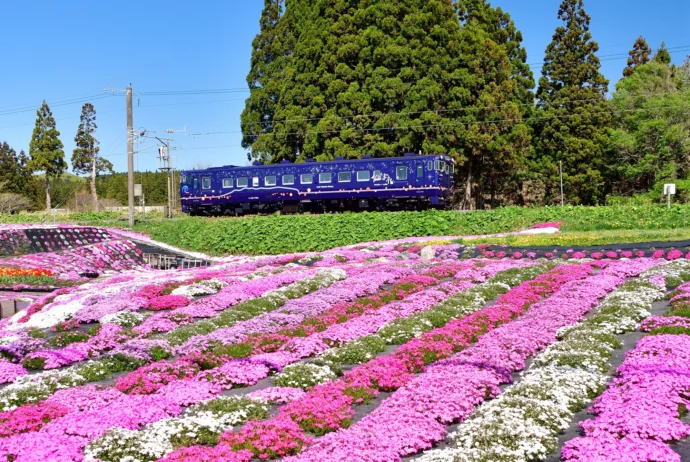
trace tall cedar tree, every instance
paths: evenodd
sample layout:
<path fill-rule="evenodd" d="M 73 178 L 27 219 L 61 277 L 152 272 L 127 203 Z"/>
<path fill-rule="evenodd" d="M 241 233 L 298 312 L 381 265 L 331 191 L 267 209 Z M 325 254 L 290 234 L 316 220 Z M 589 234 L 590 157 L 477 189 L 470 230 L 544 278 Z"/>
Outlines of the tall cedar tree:
<path fill-rule="evenodd" d="M 662 41 L 660 48 L 657 51 L 653 59 L 657 62 L 668 65 L 670 65 L 672 60 L 670 53 L 666 47 L 665 42 Z"/>
<path fill-rule="evenodd" d="M 37 112 L 37 117 L 30 144 L 30 159 L 27 165 L 31 171 L 43 171 L 45 175 L 46 195 L 46 209 L 51 210 L 51 191 L 50 186 L 53 179 L 59 178 L 67 168 L 67 164 L 64 159 L 63 145 L 59 138 L 60 133 L 56 128 L 55 121 L 48 105 L 44 100 L 42 106 Z"/>
<path fill-rule="evenodd" d="M 98 211 L 98 197 L 96 187 L 96 176 L 103 172 L 113 172 L 113 167 L 111 162 L 99 156 L 99 142 L 94 136 L 97 128 L 96 121 L 96 114 L 95 109 L 91 103 L 85 103 L 82 108 L 77 134 L 74 139 L 76 147 L 73 151 L 71 160 L 73 171 L 78 174 L 89 174 L 90 186 L 94 211 Z"/>
<path fill-rule="evenodd" d="M 543 179 L 546 202 L 559 202 L 559 161 L 563 162 L 563 179 L 566 201 L 570 203 L 593 204 L 599 203 L 604 197 L 604 182 L 602 174 L 604 149 L 608 142 L 607 133 L 611 123 L 611 115 L 605 97 L 609 83 L 599 71 L 600 63 L 595 54 L 599 45 L 593 40 L 589 31 L 590 18 L 584 10 L 582 0 L 562 0 L 557 17 L 563 21 L 563 25 L 556 29 L 552 42 L 547 46 L 537 96 L 543 115 L 537 147 L 538 165 Z"/>
<path fill-rule="evenodd" d="M 25 194 L 27 185 L 31 178 L 31 171 L 26 167 L 29 160 L 23 150 L 18 154 L 6 141 L 0 144 L 0 183 L 5 185 L 6 192 L 21 194 Z"/>
<path fill-rule="evenodd" d="M 358 158 L 365 154 L 380 156 L 395 156 L 407 152 L 446 153 L 461 161 L 465 161 L 459 146 L 465 128 L 458 123 L 456 112 L 469 104 L 470 95 L 462 83 L 471 77 L 471 69 L 461 63 L 469 58 L 462 55 L 459 23 L 449 0 L 411 0 L 403 2 L 395 0 L 290 0 L 277 29 L 284 23 L 300 35 L 294 38 L 294 49 L 280 48 L 286 59 L 269 71 L 269 78 L 280 80 L 280 85 L 270 129 L 258 136 L 253 144 L 254 156 L 276 163 L 285 159 L 293 161 L 310 157 L 326 160 L 336 157 Z"/>
<path fill-rule="evenodd" d="M 611 136 L 611 158 L 609 162 L 613 193 L 627 195 L 644 192 L 664 182 L 673 182 L 687 178 L 690 173 L 690 121 L 687 115 L 690 111 L 690 83 L 681 72 L 675 72 L 668 64 L 653 61 L 637 68 L 631 76 L 620 80 L 616 85 L 616 90 L 610 102 L 614 116 L 614 129 Z"/>
<path fill-rule="evenodd" d="M 470 99 L 466 108 L 454 115 L 467 126 L 461 141 L 465 161 L 460 171 L 460 178 L 464 184 L 460 189 L 460 202 L 464 208 L 471 208 L 473 201 L 476 208 L 483 208 L 486 199 L 490 200 L 491 208 L 496 206 L 499 195 L 514 199 L 517 195 L 520 175 L 523 170 L 523 159 L 528 154 L 531 137 L 529 128 L 523 121 L 533 103 L 534 95 L 531 90 L 534 86 L 534 79 L 526 60 L 526 50 L 521 46 L 522 36 L 508 14 L 498 8 L 494 8 L 485 0 L 461 0 L 456 4 L 461 27 L 463 56 L 467 56 L 470 72 L 463 84 L 469 89 Z"/>
<path fill-rule="evenodd" d="M 242 145 L 245 149 L 251 149 L 247 157 L 266 160 L 266 150 L 262 147 L 262 143 L 256 143 L 260 134 L 272 132 L 275 109 L 280 93 L 285 62 L 294 47 L 294 28 L 290 27 L 293 18 L 292 11 L 281 19 L 283 0 L 264 0 L 264 7 L 260 20 L 260 31 L 254 39 L 249 73 L 246 79 L 251 92 L 241 116 L 241 123 L 243 136 Z"/>
<path fill-rule="evenodd" d="M 639 36 L 633 46 L 629 53 L 629 57 L 627 61 L 627 67 L 623 71 L 624 78 L 631 76 L 637 66 L 648 63 L 650 60 L 651 49 L 643 36 Z"/>

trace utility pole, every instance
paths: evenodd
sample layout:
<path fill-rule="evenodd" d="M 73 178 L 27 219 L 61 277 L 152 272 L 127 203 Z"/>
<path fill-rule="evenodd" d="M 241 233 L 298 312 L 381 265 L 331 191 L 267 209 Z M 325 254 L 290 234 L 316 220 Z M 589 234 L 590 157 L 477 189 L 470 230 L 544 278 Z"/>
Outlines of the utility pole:
<path fill-rule="evenodd" d="M 563 163 L 562 159 L 559 163 L 561 172 L 561 208 L 565 207 L 565 201 L 563 198 Z"/>
<path fill-rule="evenodd" d="M 134 142 L 133 119 L 132 96 L 132 90 L 131 85 L 126 88 L 127 125 L 127 137 L 128 159 L 128 209 L 129 226 L 131 230 L 134 225 L 134 172 Z"/>
<path fill-rule="evenodd" d="M 133 108 L 132 101 L 133 91 L 132 90 L 131 83 L 125 90 L 106 87 L 104 90 L 105 95 L 110 89 L 113 94 L 124 91 L 126 95 L 127 138 L 128 158 L 128 211 L 129 225 L 130 229 L 133 228 L 135 211 L 134 206 L 134 142 L 135 134 L 133 128 Z"/>

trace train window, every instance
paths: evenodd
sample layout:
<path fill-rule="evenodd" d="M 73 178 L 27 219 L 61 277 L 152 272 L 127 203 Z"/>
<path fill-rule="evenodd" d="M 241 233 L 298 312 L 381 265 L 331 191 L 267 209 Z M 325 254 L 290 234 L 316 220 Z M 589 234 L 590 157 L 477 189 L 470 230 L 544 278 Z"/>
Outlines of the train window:
<path fill-rule="evenodd" d="M 265 186 L 275 186 L 277 181 L 276 176 L 272 175 L 268 176 L 267 175 L 264 179 Z"/>
<path fill-rule="evenodd" d="M 259 185 L 259 178 L 257 177 L 253 177 L 252 180 L 252 186 L 254 187 L 258 187 Z"/>
<path fill-rule="evenodd" d="M 379 181 L 382 179 L 382 175 L 380 170 L 375 170 L 373 174 L 374 181 Z"/>
<path fill-rule="evenodd" d="M 455 171 L 454 164 L 450 164 L 450 173 L 453 174 L 454 174 L 454 169 Z"/>
<path fill-rule="evenodd" d="M 433 163 L 430 159 L 427 163 L 427 170 L 432 171 L 433 169 Z"/>
<path fill-rule="evenodd" d="M 187 183 L 187 179 L 186 175 L 181 175 L 180 180 L 182 184 L 186 184 Z"/>
<path fill-rule="evenodd" d="M 237 178 L 237 186 L 238 188 L 243 187 L 247 187 L 248 185 L 248 178 L 246 177 L 239 177 L 241 178 Z"/>
<path fill-rule="evenodd" d="M 407 167 L 403 166 L 400 166 L 396 168 L 396 180 L 406 180 L 407 178 Z"/>
<path fill-rule="evenodd" d="M 423 164 L 418 164 L 417 167 L 417 178 L 421 179 L 424 175 L 424 171 Z"/>
<path fill-rule="evenodd" d="M 199 178 L 195 177 L 193 179 L 193 189 L 198 189 L 198 179 Z"/>
<path fill-rule="evenodd" d="M 232 188 L 233 186 L 233 179 L 231 178 L 224 178 L 223 181 L 223 188 Z"/>
<path fill-rule="evenodd" d="M 370 181 L 371 176 L 371 172 L 368 170 L 364 170 L 366 171 L 358 171 L 357 174 L 357 181 Z"/>
<path fill-rule="evenodd" d="M 295 181 L 295 179 L 294 175 L 283 175 L 282 178 L 282 184 L 285 185 L 293 185 Z"/>
<path fill-rule="evenodd" d="M 338 175 L 338 182 L 350 182 L 351 180 L 351 172 L 339 172 Z"/>
<path fill-rule="evenodd" d="M 434 162 L 434 170 L 439 170 L 439 162 L 440 161 L 436 160 Z"/>
<path fill-rule="evenodd" d="M 450 166 L 447 162 L 445 165 L 445 170 L 448 175 L 450 172 Z"/>
<path fill-rule="evenodd" d="M 211 189 L 211 178 L 209 177 L 202 177 L 202 189 Z"/>
<path fill-rule="evenodd" d="M 301 174 L 300 176 L 300 180 L 301 184 L 312 184 L 313 182 L 313 174 Z"/>
<path fill-rule="evenodd" d="M 445 172 L 445 162 L 441 161 L 440 164 L 440 170 L 442 173 Z"/>
<path fill-rule="evenodd" d="M 332 179 L 332 173 L 330 172 L 321 172 L 323 173 L 319 173 L 319 183 L 331 183 Z"/>

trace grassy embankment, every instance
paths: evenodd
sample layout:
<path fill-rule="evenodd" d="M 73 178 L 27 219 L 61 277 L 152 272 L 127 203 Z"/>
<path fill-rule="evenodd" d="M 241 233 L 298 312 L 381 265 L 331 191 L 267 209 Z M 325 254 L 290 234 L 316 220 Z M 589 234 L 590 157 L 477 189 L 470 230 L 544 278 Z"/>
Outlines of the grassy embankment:
<path fill-rule="evenodd" d="M 322 250 L 345 245 L 415 236 L 463 236 L 498 233 L 525 229 L 535 224 L 562 220 L 562 233 L 554 236 L 512 236 L 497 238 L 484 238 L 472 242 L 507 243 L 515 246 L 594 245 L 661 240 L 681 240 L 690 238 L 690 231 L 685 231 L 686 217 L 690 215 L 690 205 L 675 205 L 669 211 L 660 206 L 628 207 L 552 207 L 524 208 L 510 207 L 487 211 L 460 212 L 446 211 L 312 215 L 281 216 L 277 215 L 236 218 L 197 218 L 183 217 L 173 220 L 156 219 L 137 223 L 134 230 L 149 234 L 154 239 L 187 249 L 218 255 L 231 253 L 268 254 Z M 123 213 L 103 212 L 58 216 L 57 221 L 101 226 L 124 227 L 126 223 Z M 22 222 L 39 221 L 35 215 L 0 216 L 0 221 Z"/>

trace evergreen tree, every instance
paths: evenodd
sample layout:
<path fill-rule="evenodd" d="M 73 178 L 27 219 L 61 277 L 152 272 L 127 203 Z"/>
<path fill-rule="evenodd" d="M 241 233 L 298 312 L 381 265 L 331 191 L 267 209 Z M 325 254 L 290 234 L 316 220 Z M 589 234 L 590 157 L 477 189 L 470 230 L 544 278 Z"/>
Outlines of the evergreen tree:
<path fill-rule="evenodd" d="M 662 41 L 660 48 L 657 51 L 653 59 L 655 61 L 663 64 L 670 65 L 672 60 L 670 53 L 666 47 L 664 42 Z"/>
<path fill-rule="evenodd" d="M 464 55 L 470 57 L 469 67 L 472 71 L 465 82 L 470 96 L 466 109 L 456 115 L 468 125 L 461 143 L 466 160 L 460 171 L 461 179 L 464 183 L 461 200 L 464 207 L 469 209 L 473 186 L 475 181 L 475 206 L 482 209 L 487 192 L 492 207 L 496 207 L 498 194 L 516 196 L 519 177 L 524 170 L 522 161 L 529 151 L 531 134 L 523 119 L 530 111 L 534 96 L 531 90 L 534 86 L 534 80 L 530 69 L 526 62 L 526 50 L 521 46 L 522 36 L 508 14 L 498 8 L 494 8 L 485 0 L 461 0 L 457 4 Z"/>
<path fill-rule="evenodd" d="M 593 40 L 589 31 L 590 18 L 585 11 L 582 0 L 562 0 L 557 17 L 564 23 L 555 30 L 552 42 L 547 46 L 537 95 L 538 105 L 542 110 L 542 121 L 538 127 L 540 134 L 537 146 L 537 165 L 542 176 L 546 202 L 559 202 L 559 162 L 563 163 L 563 178 L 566 200 L 571 203 L 596 204 L 604 197 L 602 172 L 604 149 L 608 142 L 607 131 L 611 123 L 611 115 L 605 97 L 609 83 L 599 71 L 600 63 L 596 55 L 598 44 Z"/>
<path fill-rule="evenodd" d="M 28 168 L 32 171 L 43 171 L 45 175 L 46 197 L 46 209 L 51 210 L 51 181 L 60 177 L 67 167 L 64 157 L 63 145 L 59 138 L 60 133 L 56 128 L 56 124 L 48 105 L 44 100 L 42 106 L 37 112 L 37 117 L 30 144 L 30 159 L 28 163 Z"/>
<path fill-rule="evenodd" d="M 281 81 L 270 130 L 260 134 L 253 143 L 254 154 L 273 162 L 314 157 L 324 161 L 339 156 L 357 158 L 364 154 L 392 156 L 408 152 L 445 152 L 462 161 L 459 143 L 465 128 L 457 122 L 457 111 L 465 106 L 468 96 L 461 83 L 472 71 L 461 63 L 466 60 L 461 54 L 460 27 L 450 2 L 446 0 L 377 1 L 319 0 L 291 0 L 278 24 L 290 24 L 294 34 L 294 50 L 284 61 L 283 71 L 270 77 Z"/>
<path fill-rule="evenodd" d="M 643 36 L 639 36 L 635 42 L 632 49 L 629 53 L 629 57 L 627 61 L 627 66 L 623 71 L 623 75 L 626 77 L 631 76 L 637 66 L 648 63 L 650 59 L 651 49 Z"/>
<path fill-rule="evenodd" d="M 111 162 L 98 155 L 100 150 L 98 141 L 94 136 L 97 128 L 96 121 L 96 114 L 95 109 L 91 103 L 85 103 L 82 108 L 77 134 L 74 139 L 76 147 L 73 151 L 71 160 L 73 171 L 78 174 L 89 174 L 90 186 L 94 211 L 98 211 L 98 197 L 96 189 L 96 177 L 103 172 L 112 172 L 113 167 Z"/>
<path fill-rule="evenodd" d="M 243 135 L 242 146 L 252 151 L 248 154 L 249 160 L 253 157 L 265 160 L 266 153 L 260 144 L 255 145 L 259 135 L 272 131 L 272 124 L 275 107 L 279 97 L 285 61 L 294 45 L 293 35 L 294 29 L 287 24 L 293 15 L 289 15 L 281 21 L 282 7 L 282 0 L 264 0 L 264 7 L 260 20 L 260 31 L 252 42 L 253 47 L 249 73 L 246 79 L 251 92 L 241 116 L 241 123 Z"/>
<path fill-rule="evenodd" d="M 6 190 L 11 193 L 24 194 L 27 184 L 30 181 L 31 173 L 27 168 L 28 158 L 23 150 L 17 155 L 16 151 L 5 141 L 0 144 L 0 183 L 3 183 Z"/>

